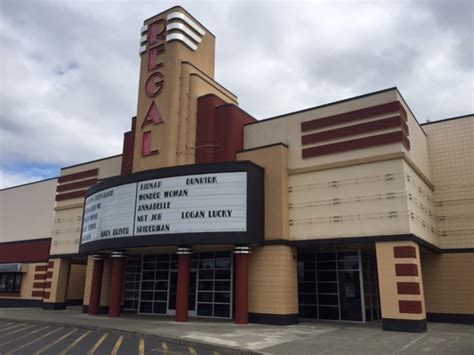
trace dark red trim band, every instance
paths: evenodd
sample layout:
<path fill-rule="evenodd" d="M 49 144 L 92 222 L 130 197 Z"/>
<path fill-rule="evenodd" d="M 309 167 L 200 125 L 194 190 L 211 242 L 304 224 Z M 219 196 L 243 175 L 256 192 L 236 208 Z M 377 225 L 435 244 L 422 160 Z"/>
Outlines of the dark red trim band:
<path fill-rule="evenodd" d="M 32 292 L 31 296 L 34 297 L 43 297 L 44 292 L 42 290 L 40 291 L 32 291 Z"/>
<path fill-rule="evenodd" d="M 399 247 L 394 247 L 394 257 L 397 258 L 417 258 L 416 253 L 416 248 L 413 246 L 397 246 Z"/>
<path fill-rule="evenodd" d="M 397 282 L 397 290 L 398 294 L 411 295 L 418 295 L 420 294 L 420 290 L 419 283 L 417 282 Z"/>
<path fill-rule="evenodd" d="M 421 314 L 422 312 L 422 305 L 421 301 L 411 300 L 400 300 L 399 303 L 399 309 L 400 313 Z"/>
<path fill-rule="evenodd" d="M 416 264 L 395 264 L 396 277 L 397 276 L 418 276 L 418 269 Z"/>
<path fill-rule="evenodd" d="M 33 284 L 33 288 L 38 288 L 43 289 L 44 287 L 44 282 L 34 282 Z"/>
<path fill-rule="evenodd" d="M 394 116 L 388 118 L 354 125 L 310 134 L 302 136 L 302 145 L 305 145 L 340 138 L 377 131 L 390 128 L 401 127 L 405 124 L 400 116 Z"/>
<path fill-rule="evenodd" d="M 97 182 L 97 178 L 91 178 L 93 179 L 89 179 L 71 183 L 67 184 L 59 185 L 58 184 L 56 192 L 61 192 L 78 189 L 79 188 L 84 188 L 92 186 L 96 184 Z"/>
<path fill-rule="evenodd" d="M 78 190 L 80 191 L 68 192 L 70 193 L 57 194 L 55 200 L 56 201 L 62 201 L 77 198 L 84 197 L 86 192 L 86 190 Z"/>
<path fill-rule="evenodd" d="M 133 117 L 131 121 L 131 130 L 125 133 L 124 135 L 122 152 L 121 175 L 130 175 L 133 171 L 133 165 L 135 138 L 136 117 Z"/>
<path fill-rule="evenodd" d="M 0 243 L 0 263 L 28 263 L 39 262 L 37 263 L 46 262 L 49 258 L 49 254 L 51 239 L 47 238 L 48 239 L 43 239 L 24 241 L 16 242 Z"/>
<path fill-rule="evenodd" d="M 48 271 L 46 274 L 46 279 L 48 279 L 52 278 L 53 274 L 53 272 L 52 271 Z"/>
<path fill-rule="evenodd" d="M 34 280 L 45 280 L 46 278 L 46 274 L 35 274 L 34 276 Z"/>
<path fill-rule="evenodd" d="M 48 263 L 48 269 L 53 268 L 54 267 L 54 263 L 55 262 L 51 261 L 49 262 Z"/>
<path fill-rule="evenodd" d="M 307 158 L 330 154 L 350 151 L 365 148 L 401 142 L 405 145 L 404 140 L 408 141 L 408 139 L 403 131 L 398 131 L 389 133 L 356 139 L 314 147 L 302 149 L 302 157 Z"/>
<path fill-rule="evenodd" d="M 58 183 L 62 183 L 81 179 L 88 177 L 93 177 L 98 175 L 98 173 L 99 169 L 97 167 L 96 169 L 86 170 L 81 172 L 60 176 L 58 179 Z"/>
<path fill-rule="evenodd" d="M 407 120 L 406 111 L 398 100 L 397 101 L 379 105 L 335 115 L 328 116 L 310 121 L 302 122 L 301 129 L 303 132 L 311 130 L 355 121 L 379 115 L 391 113 L 400 112 L 401 117 L 405 120 Z"/>

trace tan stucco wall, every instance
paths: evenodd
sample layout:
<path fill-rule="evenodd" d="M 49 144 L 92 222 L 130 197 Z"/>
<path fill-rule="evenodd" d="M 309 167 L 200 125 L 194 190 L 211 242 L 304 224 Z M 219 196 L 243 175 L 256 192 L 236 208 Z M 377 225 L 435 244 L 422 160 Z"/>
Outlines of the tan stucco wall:
<path fill-rule="evenodd" d="M 45 263 L 31 263 L 27 264 L 22 264 L 22 279 L 21 284 L 20 293 L 13 296 L 10 294 L 4 294 L 0 293 L 0 298 L 15 299 L 24 299 L 41 300 L 43 297 L 32 297 L 33 285 L 34 282 L 42 282 L 45 280 L 34 280 L 36 266 L 42 265 L 44 267 Z"/>
<path fill-rule="evenodd" d="M 265 239 L 269 240 L 282 239 L 289 239 L 288 194 L 288 148 L 282 145 L 278 145 L 271 147 L 242 152 L 237 155 L 237 160 L 250 160 L 265 169 L 264 185 L 265 193 Z"/>
<path fill-rule="evenodd" d="M 96 161 L 88 162 L 70 167 L 66 167 L 61 169 L 61 176 L 67 175 L 93 169 L 99 168 L 99 172 L 98 179 L 102 179 L 107 178 L 113 176 L 117 176 L 121 174 L 121 164 L 122 156 L 118 155 L 101 159 Z"/>
<path fill-rule="evenodd" d="M 299 169 L 313 166 L 339 162 L 355 159 L 366 158 L 386 154 L 397 153 L 404 152 L 401 144 L 392 144 L 366 149 L 361 149 L 342 153 L 326 155 L 304 159 L 302 158 L 301 129 L 301 122 L 369 107 L 394 101 L 398 99 L 396 90 L 390 91 L 359 98 L 298 113 L 290 114 L 284 117 L 261 122 L 245 126 L 244 131 L 244 149 L 249 149 L 261 146 L 279 143 L 281 142 L 287 144 L 289 148 L 289 169 Z M 389 114 L 370 118 L 366 120 L 356 121 L 359 123 L 385 117 L 393 116 L 393 114 Z M 349 125 L 349 124 L 331 126 L 331 129 Z"/>
<path fill-rule="evenodd" d="M 405 188 L 407 195 L 407 205 L 409 217 L 409 227 L 410 233 L 427 241 L 434 245 L 438 245 L 437 226 L 437 222 L 435 214 L 435 208 L 434 193 L 430 186 L 422 179 L 420 177 L 406 161 L 403 162 L 403 167 L 405 178 Z"/>
<path fill-rule="evenodd" d="M 402 149 L 414 163 L 419 170 L 425 175 L 427 179 L 431 181 L 432 177 L 429 159 L 428 141 L 427 136 L 422 128 L 401 96 L 400 93 L 396 92 L 397 98 L 407 112 L 407 124 L 409 131 L 410 150 L 407 150 L 404 146 Z"/>
<path fill-rule="evenodd" d="M 426 252 L 421 255 L 424 286 L 427 312 L 432 313 L 465 314 L 474 315 L 474 253 L 456 253 L 434 254 Z"/>
<path fill-rule="evenodd" d="M 46 238 L 50 238 L 53 222 L 53 210 L 56 191 L 57 178 L 7 189 L 0 190 L 0 243 L 5 242 Z"/>
<path fill-rule="evenodd" d="M 289 179 L 290 225 L 290 239 L 298 240 L 336 238 L 363 236 L 379 236 L 401 234 L 405 234 L 410 232 L 409 226 L 405 185 L 404 167 L 402 158 L 386 161 L 312 172 L 290 175 Z"/>
<path fill-rule="evenodd" d="M 287 246 L 280 246 L 269 246 L 253 248 L 249 260 L 249 313 L 256 313 L 281 315 L 298 314 L 298 300 L 297 267 L 295 253 L 294 249 Z"/>
<path fill-rule="evenodd" d="M 43 300 L 49 303 L 62 303 L 66 302 L 66 296 L 68 284 L 70 266 L 70 262 L 68 259 L 59 258 L 55 259 L 49 259 L 54 262 L 54 266 L 52 270 L 50 268 L 49 271 L 52 271 L 52 276 L 50 294 L 49 298 Z"/>
<path fill-rule="evenodd" d="M 435 203 L 435 212 L 437 219 L 438 239 L 440 248 L 474 248 L 474 115 L 468 117 L 425 125 L 423 127 L 428 136 L 429 157 L 435 189 L 434 193 Z"/>
<path fill-rule="evenodd" d="M 44 265 L 44 263 L 37 263 L 39 264 L 33 263 L 35 264 L 28 264 L 27 272 L 23 273 L 22 274 L 22 280 L 20 292 L 20 298 L 23 299 L 41 299 L 41 297 L 33 297 L 32 295 L 34 279 L 35 273 L 35 269 L 37 265 Z"/>
<path fill-rule="evenodd" d="M 68 284 L 67 295 L 67 300 L 75 300 L 82 299 L 84 294 L 84 290 L 86 274 L 86 270 L 87 266 L 79 264 L 71 264 Z"/>
<path fill-rule="evenodd" d="M 76 198 L 63 201 L 58 201 L 54 207 L 54 220 L 51 235 L 52 240 L 50 253 L 51 255 L 72 254 L 78 253 L 79 247 L 81 229 L 84 198 Z M 93 169 L 98 169 L 98 179 L 103 179 L 115 176 L 120 175 L 121 171 L 121 155 L 67 168 L 61 169 L 61 176 L 77 173 Z M 83 179 L 90 179 L 89 176 Z M 82 187 L 77 190 L 83 190 Z M 72 192 L 76 190 L 67 191 Z"/>
<path fill-rule="evenodd" d="M 420 252 L 417 244 L 412 242 L 381 242 L 376 244 L 376 251 L 378 275 L 382 318 L 389 319 L 400 319 L 417 320 L 426 319 L 426 310 L 424 298 L 423 284 L 420 261 Z M 422 307 L 422 313 L 418 314 L 400 313 L 399 308 L 399 300 L 412 300 L 421 301 Z M 399 295 L 397 289 L 397 282 L 418 282 L 420 287 L 420 295 Z M 416 264 L 418 269 L 418 276 L 396 276 L 395 269 L 395 264 Z M 394 258 L 394 246 L 412 246 L 416 248 L 416 258 Z"/>
<path fill-rule="evenodd" d="M 433 188 L 429 163 L 427 138 L 398 91 L 395 89 L 388 91 L 369 95 L 253 124 L 244 127 L 245 140 L 244 149 L 250 149 L 280 142 L 288 145 L 289 209 L 290 238 L 295 240 L 407 234 L 413 234 L 436 245 L 437 241 L 436 218 L 434 211 Z M 302 138 L 301 123 L 315 119 L 374 106 L 398 100 L 406 110 L 411 149 L 408 150 L 398 143 L 302 159 Z M 367 118 L 359 121 L 334 125 L 329 129 L 334 129 L 393 116 L 393 113 Z M 314 144 L 327 144 L 377 134 L 373 132 Z M 325 131 L 330 128 L 321 128 L 310 132 Z"/>

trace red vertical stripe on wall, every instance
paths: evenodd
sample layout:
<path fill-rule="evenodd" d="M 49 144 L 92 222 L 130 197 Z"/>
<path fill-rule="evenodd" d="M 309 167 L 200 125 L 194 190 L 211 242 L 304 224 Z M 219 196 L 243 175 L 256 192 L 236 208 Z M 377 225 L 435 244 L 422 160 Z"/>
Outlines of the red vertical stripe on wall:
<path fill-rule="evenodd" d="M 215 95 L 206 95 L 198 98 L 197 111 L 196 143 L 196 163 L 210 163 L 215 161 L 215 153 L 217 142 L 215 134 L 215 130 L 216 110 L 217 106 L 226 103 Z"/>
<path fill-rule="evenodd" d="M 189 295 L 190 280 L 191 260 L 191 255 L 178 255 L 178 269 L 177 282 L 176 305 L 176 309 L 175 320 L 178 322 L 188 322 Z"/>
<path fill-rule="evenodd" d="M 109 317 L 120 317 L 122 306 L 122 301 L 124 284 L 124 280 L 125 264 L 126 260 L 124 257 L 112 258 L 112 266 L 110 286 L 109 307 Z"/>
<path fill-rule="evenodd" d="M 215 156 L 215 162 L 235 161 L 237 151 L 242 150 L 244 141 L 243 132 L 243 128 L 246 123 L 250 123 L 256 120 L 236 106 L 231 104 L 225 104 L 217 108 L 216 127 L 216 134 L 218 145 Z"/>
<path fill-rule="evenodd" d="M 243 149 L 243 126 L 247 123 L 256 122 L 255 118 L 249 115 L 234 104 L 225 103 L 215 95 L 206 95 L 198 99 L 197 125 L 196 134 L 196 163 L 204 163 L 230 161 L 236 161 L 236 152 Z"/>
<path fill-rule="evenodd" d="M 133 169 L 133 160 L 135 140 L 135 135 L 136 117 L 132 117 L 131 131 L 125 133 L 124 136 L 122 156 L 121 175 L 128 175 L 132 173 Z"/>

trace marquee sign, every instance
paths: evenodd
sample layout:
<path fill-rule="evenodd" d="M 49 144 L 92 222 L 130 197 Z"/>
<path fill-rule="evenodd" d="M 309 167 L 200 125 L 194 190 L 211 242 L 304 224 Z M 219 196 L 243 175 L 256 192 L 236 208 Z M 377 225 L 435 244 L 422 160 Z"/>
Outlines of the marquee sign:
<path fill-rule="evenodd" d="M 187 243 L 221 244 L 241 242 L 254 242 L 259 238 L 263 239 L 263 231 L 259 232 L 263 225 L 263 170 L 250 162 L 227 163 L 185 166 L 160 169 L 108 180 L 90 189 L 85 200 L 81 240 L 81 251 L 107 247 L 113 248 L 152 245 L 173 245 Z"/>

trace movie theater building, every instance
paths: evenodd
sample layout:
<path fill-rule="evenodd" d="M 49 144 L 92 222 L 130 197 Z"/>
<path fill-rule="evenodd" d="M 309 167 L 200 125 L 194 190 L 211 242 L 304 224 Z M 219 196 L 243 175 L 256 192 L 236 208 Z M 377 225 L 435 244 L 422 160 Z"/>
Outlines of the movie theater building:
<path fill-rule="evenodd" d="M 385 330 L 426 331 L 426 320 L 469 323 L 474 322 L 474 114 L 420 125 L 396 87 L 259 121 L 238 107 L 237 97 L 214 80 L 214 35 L 181 7 L 174 7 L 145 21 L 140 34 L 140 73 L 137 113 L 123 139 L 123 151 L 120 155 L 63 168 L 58 178 L 1 190 L 0 306 L 35 306 L 53 310 L 81 304 L 84 312 L 118 317 L 126 312 L 157 316 L 169 315 L 181 323 L 199 317 L 233 320 L 237 323 L 293 324 L 306 319 L 364 322 L 379 320 Z"/>

